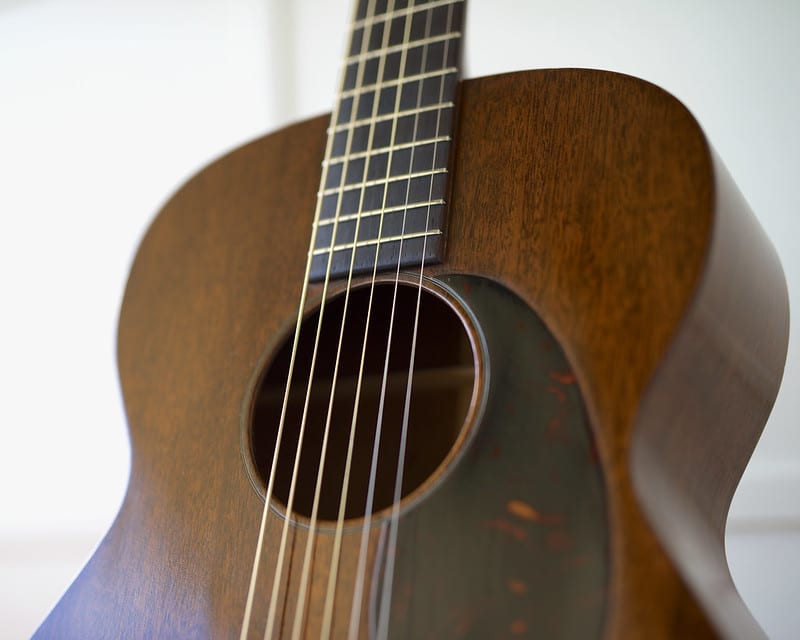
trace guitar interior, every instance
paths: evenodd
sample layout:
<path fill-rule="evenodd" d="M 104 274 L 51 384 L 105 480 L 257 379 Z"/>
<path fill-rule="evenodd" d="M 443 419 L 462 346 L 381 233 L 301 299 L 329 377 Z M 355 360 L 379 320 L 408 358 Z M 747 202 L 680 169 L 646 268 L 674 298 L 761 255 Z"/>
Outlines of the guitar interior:
<path fill-rule="evenodd" d="M 478 393 L 478 359 L 470 324 L 451 302 L 425 286 L 420 293 L 418 323 L 415 319 L 419 287 L 405 282 L 378 282 L 370 301 L 370 286 L 353 288 L 346 303 L 344 293 L 332 298 L 303 319 L 274 476 L 273 502 L 285 514 L 294 475 L 296 487 L 291 507 L 294 519 L 311 518 L 318 478 L 322 473 L 317 518 L 321 521 L 337 521 L 344 486 L 348 486 L 344 518 L 350 520 L 386 510 L 393 505 L 399 461 L 403 460 L 401 496 L 405 498 L 431 484 L 467 433 L 467 417 Z M 293 330 L 273 354 L 257 391 L 250 431 L 250 450 L 263 494 L 271 472 L 292 354 Z M 410 400 L 406 443 L 402 446 L 405 403 L 410 384 Z M 346 472 L 352 430 L 353 438 L 350 471 Z M 414 354 L 413 371 L 409 379 L 412 345 Z M 318 345 L 315 339 L 321 315 Z"/>

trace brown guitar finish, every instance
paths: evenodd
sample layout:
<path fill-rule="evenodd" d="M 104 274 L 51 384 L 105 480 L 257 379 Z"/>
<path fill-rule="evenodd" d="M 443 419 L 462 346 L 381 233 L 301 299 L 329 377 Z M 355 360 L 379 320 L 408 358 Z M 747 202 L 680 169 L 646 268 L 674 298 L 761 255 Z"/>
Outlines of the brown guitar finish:
<path fill-rule="evenodd" d="M 606 631 L 607 638 L 758 637 L 762 634 L 738 597 L 724 560 L 723 531 L 729 501 L 772 405 L 782 373 L 788 330 L 787 297 L 781 269 L 771 246 L 686 108 L 658 88 L 630 77 L 597 71 L 558 70 L 520 73 L 467 81 L 462 84 L 445 263 L 426 272 L 480 274 L 509 288 L 537 312 L 558 339 L 576 375 L 588 411 L 606 484 L 611 564 Z M 119 364 L 132 448 L 131 484 L 118 518 L 92 560 L 37 633 L 37 637 L 238 637 L 262 506 L 243 468 L 239 439 L 242 402 L 265 349 L 294 319 L 300 294 L 328 118 L 318 118 L 266 136 L 227 155 L 194 177 L 165 207 L 145 237 L 132 270 L 119 322 Z M 302 536 L 297 537 L 292 557 L 302 554 Z"/>

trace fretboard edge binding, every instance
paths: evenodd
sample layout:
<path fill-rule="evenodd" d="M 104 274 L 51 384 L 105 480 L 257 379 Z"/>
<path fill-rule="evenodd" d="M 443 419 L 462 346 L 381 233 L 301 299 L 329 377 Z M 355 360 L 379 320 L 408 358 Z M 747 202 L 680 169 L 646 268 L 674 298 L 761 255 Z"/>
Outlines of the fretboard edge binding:
<path fill-rule="evenodd" d="M 423 5 L 417 5 L 384 13 L 355 20 L 352 25 L 353 30 L 376 22 L 406 15 L 420 11 L 434 9 L 438 7 L 458 4 L 463 2 L 463 0 L 434 0 Z"/>
<path fill-rule="evenodd" d="M 438 199 L 436 200 L 412 203 L 377 209 L 369 210 L 358 213 L 348 214 L 330 218 L 320 219 L 313 224 L 318 227 L 332 225 L 337 219 L 340 223 L 362 218 L 372 217 L 376 215 L 393 213 L 409 209 L 438 206 L 442 206 L 446 203 L 444 199 Z"/>
<path fill-rule="evenodd" d="M 437 175 L 447 173 L 447 168 L 439 168 L 439 169 L 416 172 L 394 176 L 388 176 L 381 178 L 350 184 L 344 184 L 337 187 L 332 187 L 319 192 L 317 196 L 326 196 L 356 189 L 363 189 L 369 187 L 417 178 Z"/>
<path fill-rule="evenodd" d="M 354 242 L 315 249 L 312 254 L 314 256 L 322 255 L 335 252 L 365 247 L 392 242 L 396 242 L 415 239 L 418 238 L 442 235 L 442 231 L 437 229 L 429 231 L 409 234 L 404 234 Z"/>
<path fill-rule="evenodd" d="M 453 108 L 454 102 L 450 101 L 424 107 L 411 109 L 358 120 L 328 128 L 327 133 L 335 133 L 360 126 L 384 121 L 411 115 L 419 114 L 431 111 Z"/>
<path fill-rule="evenodd" d="M 455 31 L 439 35 L 390 46 L 384 49 L 378 49 L 353 55 L 345 58 L 344 63 L 346 67 L 354 63 L 368 60 L 377 57 L 402 51 L 405 48 L 414 48 L 420 46 L 426 46 L 453 39 L 461 38 L 463 32 Z"/>
<path fill-rule="evenodd" d="M 402 150 L 415 147 L 448 142 L 452 140 L 451 136 L 440 136 L 432 138 L 412 141 L 407 143 L 398 144 L 354 153 L 346 156 L 339 156 L 326 160 L 321 163 L 323 167 L 342 163 L 351 160 L 364 158 L 368 156 L 373 156 L 392 151 Z"/>
<path fill-rule="evenodd" d="M 340 99 L 352 97 L 358 94 L 362 94 L 366 92 L 397 86 L 403 84 L 457 73 L 458 69 L 455 67 L 447 67 L 440 70 L 431 71 L 380 82 L 369 85 L 365 85 L 361 87 L 344 91 L 339 96 Z"/>

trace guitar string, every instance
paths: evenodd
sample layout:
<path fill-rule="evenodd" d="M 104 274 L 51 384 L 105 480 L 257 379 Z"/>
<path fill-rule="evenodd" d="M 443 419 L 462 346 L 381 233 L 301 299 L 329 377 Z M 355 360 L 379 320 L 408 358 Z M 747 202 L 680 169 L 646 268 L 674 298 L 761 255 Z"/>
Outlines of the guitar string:
<path fill-rule="evenodd" d="M 378 422 L 372 456 L 368 489 L 367 507 L 365 511 L 365 518 L 362 527 L 353 603 L 351 610 L 350 638 L 354 638 L 357 630 L 355 622 L 362 606 L 366 572 L 366 565 L 369 531 L 371 524 L 372 503 L 377 477 L 377 470 L 388 374 L 388 370 L 396 311 L 396 304 L 402 255 L 403 242 L 402 238 L 407 220 L 407 206 L 410 199 L 410 182 L 405 192 L 406 208 L 403 212 L 400 247 L 395 275 L 389 329 L 379 404 Z M 425 34 L 426 40 L 430 34 L 433 10 L 429 10 L 426 15 Z M 424 45 L 422 51 L 421 69 L 427 66 L 428 46 Z M 417 93 L 417 107 L 421 106 L 422 96 L 422 84 L 420 82 Z M 413 131 L 414 139 L 418 134 L 418 116 L 415 116 Z M 422 264 L 425 264 L 426 236 L 423 240 Z M 413 166 L 415 148 L 411 147 L 409 164 Z M 429 223 L 430 206 L 428 206 L 426 217 L 426 231 Z M 412 349 L 416 341 L 416 323 L 412 340 Z M 436 134 L 438 135 L 440 112 L 437 112 L 437 123 Z M 432 197 L 433 177 L 430 184 L 429 201 Z M 431 164 L 435 167 L 435 146 Z M 413 350 L 409 364 L 413 367 Z M 444 76 L 442 76 L 440 87 L 444 87 Z M 399 504 L 399 497 L 395 494 L 394 501 Z M 403 465 L 404 455 L 397 463 Z M 446 62 L 447 49 L 445 48 L 444 66 Z M 406 396 L 410 399 L 410 387 Z M 401 433 L 401 447 L 404 440 Z M 448 29 L 452 26 L 448 19 Z M 384 571 L 384 581 L 387 576 Z M 411 384 L 409 378 L 407 384 Z"/>
<path fill-rule="evenodd" d="M 287 379 L 276 436 L 276 441 L 270 468 L 270 472 L 264 496 L 265 500 L 260 521 L 259 531 L 240 633 L 240 640 L 246 640 L 250 625 L 259 569 L 263 552 L 263 546 L 270 505 L 270 499 L 275 481 L 278 459 L 282 442 L 292 380 L 294 373 L 303 318 L 306 305 L 317 234 L 322 211 L 323 197 L 318 195 L 316 205 L 301 294 L 292 342 L 292 347 L 287 375 Z M 333 152 L 334 135 L 328 135 L 326 143 L 325 158 L 329 158 Z M 323 164 L 321 182 L 324 188 L 328 178 L 329 168 L 328 164 Z M 335 123 L 339 116 L 340 102 L 336 100 L 331 121 Z M 342 69 L 339 85 L 343 90 L 345 79 L 345 71 Z M 318 329 L 322 322 L 323 309 L 321 306 Z M 357 17 L 357 6 L 353 12 L 353 22 Z M 337 221 L 334 221 L 333 233 L 335 234 Z M 327 288 L 327 279 L 324 287 Z"/>
<path fill-rule="evenodd" d="M 363 340 L 353 408 L 339 504 L 330 569 L 323 612 L 322 638 L 328 638 L 331 632 L 333 612 L 338 575 L 344 519 L 348 497 L 352 465 L 352 461 L 366 358 L 367 344 L 376 281 L 380 240 L 376 245 L 367 311 L 365 335 Z M 378 224 L 378 238 L 381 239 L 383 235 L 384 214 L 387 207 L 388 183 L 391 176 L 392 161 L 395 148 L 396 134 L 401 101 L 401 91 L 396 91 L 394 115 L 392 124 L 385 179 L 386 185 L 384 189 Z M 403 41 L 408 43 L 410 39 L 412 22 L 409 16 L 405 16 Z M 406 62 L 408 47 L 400 49 L 399 69 L 403 72 Z M 380 63 L 382 68 L 386 56 L 381 56 Z M 378 77 L 382 78 L 382 69 Z"/>
<path fill-rule="evenodd" d="M 342 194 L 345 190 L 348 162 L 345 160 L 342 170 L 330 246 L 321 298 L 320 309 L 310 367 L 293 468 L 289 491 L 271 592 L 267 620 L 264 633 L 264 640 L 269 640 L 273 634 L 280 591 L 280 581 L 282 573 L 289 527 L 293 508 L 300 460 L 304 438 L 323 321 L 323 315 L 327 300 L 327 293 L 331 275 L 337 229 L 342 206 Z M 328 137 L 328 143 L 325 157 L 329 158 L 333 143 L 335 126 L 337 122 L 342 101 L 337 98 Z M 325 166 L 318 196 L 318 210 L 321 211 L 323 195 L 327 178 L 327 166 Z M 346 136 L 345 157 L 350 153 L 355 128 L 350 128 Z M 356 95 L 351 108 L 350 119 L 356 118 L 361 95 Z M 362 34 L 361 49 L 363 54 L 370 41 L 365 27 Z M 340 98 L 344 90 L 346 79 L 346 66 L 342 68 L 339 94 Z M 362 84 L 365 64 L 359 63 L 357 69 L 357 84 Z M 356 3 L 353 16 L 353 23 L 357 20 L 358 4 Z M 309 261 L 313 259 L 313 244 L 309 252 Z M 376 0 L 369 0 L 369 6 L 373 6 Z M 287 578 L 287 596 L 289 583 Z M 342 320 L 344 324 L 344 311 Z"/>
<path fill-rule="evenodd" d="M 384 572 L 378 629 L 376 636 L 378 640 L 385 640 L 388 636 L 388 629 L 397 545 L 399 526 L 400 505 L 406 450 L 414 369 L 425 263 L 427 236 L 423 236 L 423 248 L 419 274 L 419 278 L 411 349 L 401 432 L 401 442 L 396 474 L 388 543 L 386 552 L 387 556 Z M 447 29 L 452 29 L 453 12 L 453 4 L 448 6 Z M 444 78 L 441 79 L 439 101 L 441 102 L 444 91 Z M 426 232 L 430 222 L 430 205 L 426 213 Z M 447 61 L 449 41 L 444 46 L 444 60 Z M 436 131 L 438 133 L 442 113 L 438 111 Z M 435 167 L 436 149 L 438 144 L 434 143 L 432 163 Z M 433 190 L 433 180 L 431 180 L 429 199 Z"/>
<path fill-rule="evenodd" d="M 396 8 L 390 12 L 383 13 L 376 16 L 365 17 L 364 19 L 358 20 L 354 23 L 354 28 L 357 28 L 368 22 L 377 18 L 382 20 L 385 17 L 391 18 L 409 15 L 415 13 L 419 10 L 425 10 L 432 9 L 463 1 L 463 0 L 425 0 L 416 6 L 412 0 L 406 7 Z"/>
<path fill-rule="evenodd" d="M 302 629 L 306 603 L 312 551 L 316 534 L 318 511 L 324 473 L 340 359 L 344 337 L 348 304 L 354 272 L 357 242 L 361 218 L 357 217 L 355 226 L 353 246 L 345 291 L 344 309 L 340 328 L 331 389 L 322 441 L 313 502 L 304 551 L 298 597 L 292 629 L 292 640 L 299 640 Z M 377 77 L 378 81 L 374 86 L 374 97 L 372 106 L 371 123 L 366 147 L 370 148 L 374 145 L 375 123 L 380 107 L 380 96 L 385 68 L 386 56 L 380 56 L 378 62 Z M 372 286 L 366 317 L 366 326 L 362 348 L 362 358 L 359 373 L 359 382 L 362 380 L 374 288 Z M 363 206 L 367 187 L 376 181 L 368 180 L 371 157 L 366 157 L 360 188 L 359 211 Z M 385 49 L 389 46 L 391 32 L 390 23 L 386 22 L 383 30 L 381 48 Z M 386 174 L 384 181 L 384 207 L 391 170 L 392 155 L 391 151 L 388 156 Z M 399 110 L 401 91 L 397 90 L 395 100 L 395 111 Z M 357 422 L 358 402 L 353 411 L 353 423 Z M 380 243 L 377 243 L 374 264 L 376 269 Z M 382 231 L 383 216 L 379 220 L 378 238 Z M 410 36 L 410 19 L 405 37 Z M 343 484 L 341 496 L 346 496 L 346 491 Z M 389 5 L 393 9 L 394 0 L 390 0 Z M 363 42 L 369 41 L 365 32 Z"/>
<path fill-rule="evenodd" d="M 325 433 L 323 440 L 320 469 L 318 473 L 314 507 L 312 513 L 310 532 L 306 547 L 304 562 L 304 573 L 299 591 L 302 604 L 296 609 L 295 622 L 293 629 L 293 639 L 299 638 L 302 622 L 310 556 L 313 536 L 315 532 L 318 503 L 324 466 L 334 393 L 332 392 L 329 401 L 328 414 Z M 363 378 L 364 360 L 366 349 L 366 332 L 362 349 L 362 358 L 357 386 L 357 394 L 351 428 L 351 441 L 347 459 L 352 460 L 352 436 L 357 420 L 360 390 Z M 392 155 L 396 146 L 394 142 L 396 134 L 397 117 L 399 113 L 400 94 L 398 91 L 396 98 L 395 118 L 393 123 L 392 140 L 389 149 L 389 155 L 385 182 L 387 185 L 390 177 Z M 376 246 L 376 253 L 373 265 L 373 274 L 366 324 L 369 328 L 377 265 L 377 258 L 380 242 Z M 327 637 L 330 632 L 333 598 L 326 598 L 326 620 L 323 624 L 323 632 L 322 637 Z M 340 494 L 340 513 L 338 519 L 340 528 L 343 519 L 343 510 L 348 493 L 346 483 Z M 381 210 L 381 217 L 379 223 L 378 238 L 382 237 L 383 216 L 386 200 L 386 191 L 384 191 L 384 205 Z M 404 41 L 410 41 L 411 20 L 406 20 L 406 30 Z M 350 288 L 355 254 L 351 254 L 351 264 L 348 282 L 348 295 Z M 383 78 L 384 55 L 379 64 L 378 77 Z M 330 573 L 329 588 L 331 581 L 335 584 L 337 570 L 333 569 Z M 427 17 L 428 23 L 426 30 L 425 49 L 427 49 L 430 17 L 430 12 Z M 406 50 L 403 48 L 399 68 L 404 68 Z M 344 324 L 342 325 L 340 335 L 338 350 L 341 351 Z M 418 88 L 417 112 L 419 111 L 421 91 L 421 84 Z M 345 483 L 349 482 L 349 463 L 344 474 Z M 407 185 L 406 204 L 407 209 L 410 188 L 410 181 Z M 338 371 L 338 352 L 337 354 L 337 365 L 334 371 L 334 385 Z M 372 123 L 376 120 L 377 106 L 373 112 Z M 375 84 L 377 94 L 380 90 L 382 82 Z M 338 563 L 339 552 L 334 551 L 333 556 Z M 385 54 L 388 50 L 384 39 L 383 49 Z M 358 222 L 356 223 L 355 237 L 358 237 Z M 395 12 L 390 10 L 386 15 L 392 16 Z M 423 60 L 422 67 L 425 67 L 426 51 Z M 415 112 L 415 125 L 419 115 Z M 405 229 L 405 213 L 404 211 L 403 229 Z M 369 184 L 362 183 L 362 189 Z M 411 151 L 412 163 L 414 150 Z M 433 169 L 427 175 L 433 175 Z M 402 248 L 402 233 L 400 244 Z M 341 529 L 338 537 L 341 538 Z"/>
<path fill-rule="evenodd" d="M 316 232 L 320 222 L 322 200 L 321 195 L 318 199 L 304 281 L 298 313 L 298 319 L 295 329 L 286 387 L 276 440 L 276 444 L 266 494 L 265 507 L 262 513 L 261 523 L 256 551 L 240 638 L 244 640 L 248 633 L 259 566 L 259 561 L 263 552 L 263 542 L 267 519 L 270 508 L 269 500 L 274 484 L 277 462 L 281 445 L 292 378 L 294 373 L 300 330 L 307 297 L 314 247 L 316 240 Z M 312 378 L 315 365 L 317 347 L 329 278 L 334 244 L 331 244 L 320 310 L 314 353 L 312 360 Z M 276 577 L 271 596 L 270 617 L 274 618 L 274 611 L 277 595 L 275 587 L 281 572 L 276 569 Z M 333 135 L 328 135 L 325 157 L 330 158 L 332 153 Z M 341 202 L 339 199 L 334 220 L 333 237 L 335 237 L 337 224 L 340 217 Z M 326 184 L 329 164 L 328 160 L 323 165 L 322 185 Z M 336 101 L 332 121 L 335 125 L 338 119 L 340 101 Z M 348 134 L 345 157 L 349 156 L 349 151 L 352 136 Z M 272 626 L 268 621 L 265 638 L 271 634 Z M 340 86 L 344 86 L 344 74 L 348 65 L 344 65 L 342 71 L 342 79 Z M 282 535 L 281 557 L 285 549 L 285 539 Z M 374 24 L 375 20 L 365 20 L 362 24 Z M 310 379 L 306 397 L 307 402 L 311 383 Z M 357 107 L 353 105 L 353 113 L 356 113 Z M 362 48 L 367 39 L 363 37 Z M 292 510 L 287 507 L 287 516 Z M 359 69 L 360 76 L 364 69 Z M 391 15 L 398 12 L 390 12 Z"/>

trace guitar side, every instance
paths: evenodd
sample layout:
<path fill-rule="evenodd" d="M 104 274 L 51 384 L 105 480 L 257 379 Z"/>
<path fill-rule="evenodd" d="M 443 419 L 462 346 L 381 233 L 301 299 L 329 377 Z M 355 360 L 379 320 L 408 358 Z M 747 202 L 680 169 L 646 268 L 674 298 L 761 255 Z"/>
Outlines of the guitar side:
<path fill-rule="evenodd" d="M 607 637 L 757 637 L 761 633 L 737 595 L 726 566 L 722 536 L 729 501 L 773 402 L 781 376 L 788 332 L 787 297 L 781 271 L 773 250 L 688 112 L 666 93 L 640 80 L 596 71 L 560 70 L 517 73 L 462 83 L 445 263 L 425 271 L 434 277 L 451 273 L 479 275 L 505 287 L 536 312 L 559 342 L 574 373 L 587 410 L 606 491 L 610 567 L 605 628 Z M 131 482 L 118 519 L 90 563 L 38 631 L 37 637 L 234 637 L 238 634 L 262 503 L 244 473 L 238 440 L 243 397 L 266 345 L 293 320 L 300 291 L 327 119 L 321 118 L 289 128 L 238 149 L 195 176 L 166 206 L 144 239 L 131 273 L 120 318 L 119 363 L 132 447 Z"/>
<path fill-rule="evenodd" d="M 457 172 L 456 180 L 469 194 L 470 212 L 491 209 L 491 192 L 504 180 L 504 198 L 527 247 L 520 252 L 511 234 L 496 244 L 501 266 L 481 260 L 478 270 L 508 284 L 536 309 L 558 337 L 574 367 L 592 416 L 607 483 L 613 564 L 608 631 L 612 637 L 699 637 L 706 631 L 729 637 L 762 637 L 762 633 L 737 595 L 724 558 L 724 525 L 733 492 L 771 409 L 782 375 L 788 337 L 788 294 L 775 251 L 691 115 L 674 98 L 648 83 L 611 73 L 557 70 L 487 78 L 471 103 L 470 84 L 465 84 L 461 142 L 466 129 L 491 131 L 499 126 L 522 137 L 522 144 L 496 145 L 497 159 L 505 157 L 514 177 L 492 172 L 492 161 Z M 527 109 L 505 118 L 492 97 L 517 91 Z M 475 233 L 466 228 L 470 244 L 498 233 L 488 226 Z M 460 162 L 478 150 L 460 145 Z M 453 213 L 455 225 L 470 218 Z"/>

